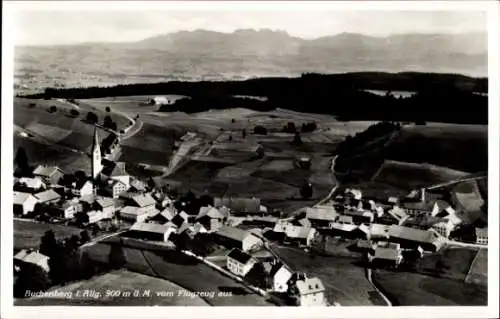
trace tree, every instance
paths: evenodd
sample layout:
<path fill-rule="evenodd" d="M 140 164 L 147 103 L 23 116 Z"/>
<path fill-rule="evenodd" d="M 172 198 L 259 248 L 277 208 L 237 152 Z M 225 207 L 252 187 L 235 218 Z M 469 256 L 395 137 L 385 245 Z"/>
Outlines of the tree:
<path fill-rule="evenodd" d="M 244 128 L 242 131 L 242 138 L 245 139 L 246 137 L 246 131 Z"/>
<path fill-rule="evenodd" d="M 86 120 L 89 122 L 94 124 L 98 122 L 98 116 L 94 113 L 90 111 L 87 113 Z"/>
<path fill-rule="evenodd" d="M 53 105 L 51 107 L 50 105 L 49 112 L 52 113 L 53 113 L 57 111 L 57 107 Z"/>
<path fill-rule="evenodd" d="M 118 127 L 117 129 L 117 125 L 116 122 L 113 122 L 110 127 L 111 130 L 116 131 L 117 131 Z"/>
<path fill-rule="evenodd" d="M 265 135 L 267 135 L 267 129 L 264 127 L 260 125 L 256 125 L 258 126 L 255 126 L 253 132 L 254 130 L 254 134 Z"/>
<path fill-rule="evenodd" d="M 90 241 L 91 239 L 88 231 L 86 230 L 82 230 L 80 233 L 80 241 L 83 245 L 84 244 Z"/>
<path fill-rule="evenodd" d="M 110 112 L 110 108 L 108 105 L 105 109 L 106 112 Z"/>
<path fill-rule="evenodd" d="M 15 158 L 15 163 L 21 170 L 24 176 L 25 173 L 26 174 L 29 169 L 29 164 L 28 157 L 24 148 L 23 147 L 19 147 L 17 150 Z"/>
<path fill-rule="evenodd" d="M 299 132 L 296 132 L 294 136 L 294 138 L 292 142 L 293 145 L 302 145 L 303 143 L 301 139 L 301 137 Z"/>
<path fill-rule="evenodd" d="M 270 284 L 269 280 L 267 280 L 268 277 L 264 268 L 264 267 L 261 262 L 259 262 L 255 264 L 245 276 L 245 281 L 252 285 L 256 286 L 263 289 L 270 288 Z"/>
<path fill-rule="evenodd" d="M 283 128 L 283 132 L 290 133 L 295 133 L 297 131 L 294 123 L 292 122 L 288 122 Z"/>
<path fill-rule="evenodd" d="M 89 218 L 86 212 L 84 212 L 87 210 L 83 210 L 85 211 L 78 212 L 75 215 L 75 222 L 79 225 L 84 225 L 88 223 L 89 222 Z"/>
<path fill-rule="evenodd" d="M 106 115 L 103 122 L 103 126 L 107 128 L 111 128 L 113 124 L 113 122 L 111 116 L 107 115 L 107 117 Z"/>
<path fill-rule="evenodd" d="M 110 265 L 112 269 L 118 269 L 122 267 L 126 262 L 126 257 L 122 245 L 121 247 L 121 243 L 119 244 L 115 244 L 111 245 L 111 247 L 108 258 L 109 258 L 109 265 Z"/>
<path fill-rule="evenodd" d="M 204 194 L 200 196 L 198 200 L 201 207 L 208 206 L 214 206 L 214 197 L 211 196 L 207 194 Z"/>
<path fill-rule="evenodd" d="M 44 234 L 41 239 L 40 250 L 39 248 L 40 253 L 45 255 L 49 257 L 55 256 L 59 248 L 55 236 L 54 232 L 51 230 L 47 230 Z"/>
<path fill-rule="evenodd" d="M 17 279 L 14 283 L 14 297 L 19 298 L 25 298 L 28 290 L 33 292 L 44 291 L 49 288 L 51 283 L 49 278 L 47 274 L 44 270 L 39 267 L 31 266 L 33 267 L 24 267 L 20 272 Z"/>
<path fill-rule="evenodd" d="M 68 251 L 72 253 L 76 251 L 78 248 L 80 240 L 79 236 L 74 234 L 66 241 L 66 247 L 65 247 Z"/>
<path fill-rule="evenodd" d="M 87 176 L 85 172 L 81 170 L 79 170 L 75 172 L 74 175 L 77 181 L 78 180 L 83 180 L 87 179 Z"/>
<path fill-rule="evenodd" d="M 300 193 L 303 199 L 308 199 L 312 197 L 313 193 L 312 183 L 307 182 L 303 184 L 300 190 Z"/>
<path fill-rule="evenodd" d="M 70 112 L 71 116 L 76 117 L 78 117 L 80 113 L 79 112 L 78 110 L 74 109 L 73 108 Z"/>
<path fill-rule="evenodd" d="M 235 123 L 235 119 L 234 118 L 230 120 L 232 121 L 230 122 Z"/>

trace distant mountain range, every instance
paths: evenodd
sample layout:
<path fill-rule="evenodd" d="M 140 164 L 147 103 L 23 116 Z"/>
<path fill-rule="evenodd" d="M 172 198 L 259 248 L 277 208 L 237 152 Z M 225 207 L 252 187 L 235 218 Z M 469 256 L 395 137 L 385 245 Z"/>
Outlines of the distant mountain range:
<path fill-rule="evenodd" d="M 205 30 L 183 31 L 153 37 L 133 43 L 92 43 L 58 46 L 16 47 L 16 77 L 19 86 L 30 86 L 45 83 L 58 83 L 62 86 L 80 86 L 92 81 L 93 85 L 174 80 L 203 80 L 240 79 L 259 76 L 295 76 L 306 72 L 335 73 L 361 71 L 374 71 L 397 72 L 404 71 L 456 73 L 482 77 L 487 75 L 487 35 L 482 33 L 454 34 L 404 34 L 385 37 L 373 37 L 359 34 L 345 33 L 313 39 L 303 39 L 291 36 L 283 31 L 243 29 L 229 34 Z"/>

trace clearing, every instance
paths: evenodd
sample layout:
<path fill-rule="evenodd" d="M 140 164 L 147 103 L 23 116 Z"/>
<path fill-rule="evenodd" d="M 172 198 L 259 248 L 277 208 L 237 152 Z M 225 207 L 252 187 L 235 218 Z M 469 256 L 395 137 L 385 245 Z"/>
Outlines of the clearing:
<path fill-rule="evenodd" d="M 27 221 L 16 219 L 13 220 L 14 226 L 14 248 L 18 249 L 37 248 L 39 247 L 41 238 L 47 230 L 53 230 L 57 240 L 62 239 L 72 235 L 79 235 L 82 229 L 76 227 L 54 224 L 50 224 L 33 221 Z"/>

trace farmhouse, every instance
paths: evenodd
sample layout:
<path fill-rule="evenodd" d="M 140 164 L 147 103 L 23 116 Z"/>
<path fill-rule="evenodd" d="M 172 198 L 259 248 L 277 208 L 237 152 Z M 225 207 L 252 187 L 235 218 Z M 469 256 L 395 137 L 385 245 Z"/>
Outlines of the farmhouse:
<path fill-rule="evenodd" d="M 451 233 L 455 228 L 455 224 L 450 220 L 449 219 L 445 219 L 438 222 L 433 225 L 432 224 L 432 229 L 433 229 L 441 235 L 445 237 L 445 238 L 449 238 L 449 237 Z"/>
<path fill-rule="evenodd" d="M 254 234 L 244 230 L 237 228 L 233 227 L 223 226 L 216 231 L 211 234 L 215 241 L 227 247 L 237 248 L 246 252 L 259 248 L 263 246 L 263 241 L 258 237 Z"/>
<path fill-rule="evenodd" d="M 148 240 L 165 242 L 168 241 L 170 234 L 175 233 L 177 229 L 171 225 L 163 225 L 151 223 L 137 222 L 132 225 L 132 226 L 128 232 L 127 231 L 127 236 Z"/>
<path fill-rule="evenodd" d="M 257 261 L 252 256 L 237 248 L 233 248 L 227 256 L 226 267 L 227 265 L 228 270 L 237 275 L 243 277 L 246 275 Z"/>
<path fill-rule="evenodd" d="M 115 213 L 115 204 L 113 199 L 111 198 L 104 197 L 97 199 L 97 201 L 95 203 L 96 208 L 111 216 Z"/>
<path fill-rule="evenodd" d="M 62 170 L 55 166 L 41 165 L 37 166 L 33 172 L 34 177 L 40 177 L 44 182 L 45 183 L 49 185 L 52 184 L 58 184 L 60 179 L 64 176 L 64 174 Z"/>
<path fill-rule="evenodd" d="M 58 193 L 51 189 L 44 191 L 36 194 L 34 195 L 37 199 L 39 203 L 44 204 L 53 203 L 58 202 L 61 198 L 61 197 Z"/>
<path fill-rule="evenodd" d="M 73 202 L 69 201 L 65 201 L 62 205 L 58 205 L 54 206 L 56 214 L 66 219 L 72 219 L 77 212 L 78 210 L 78 203 Z"/>
<path fill-rule="evenodd" d="M 299 280 L 297 280 L 295 284 L 297 289 L 297 294 L 295 295 L 296 301 L 299 306 L 325 306 L 326 302 L 324 294 L 325 294 L 325 289 L 323 284 L 319 278 L 314 277 L 312 278 L 306 278 Z"/>
<path fill-rule="evenodd" d="M 439 250 L 445 242 L 443 237 L 433 231 L 416 229 L 411 228 L 397 225 L 390 225 L 388 229 L 389 241 L 399 243 L 406 246 L 413 247 L 421 246 L 425 250 L 434 252 Z"/>
<path fill-rule="evenodd" d="M 145 221 L 148 217 L 153 216 L 157 213 L 157 211 L 151 210 L 144 210 L 138 207 L 132 206 L 125 206 L 119 211 L 119 215 L 122 219 L 134 222 L 141 222 Z"/>
<path fill-rule="evenodd" d="M 333 206 L 318 206 L 314 207 L 308 207 L 305 209 L 306 217 L 311 223 L 315 227 L 328 227 L 329 223 L 333 222 L 337 219 L 338 215 Z"/>
<path fill-rule="evenodd" d="M 14 185 L 14 190 L 19 191 L 31 193 L 35 193 L 46 188 L 45 184 L 40 177 L 36 177 L 32 178 L 23 177 L 19 179 L 18 179 L 16 183 Z"/>
<path fill-rule="evenodd" d="M 93 184 L 91 181 L 82 179 L 83 180 L 78 180 L 72 183 L 69 188 L 71 189 L 72 194 L 78 197 L 87 196 L 93 194 L 94 190 L 93 188 Z"/>
<path fill-rule="evenodd" d="M 283 293 L 287 292 L 288 288 L 288 283 L 292 276 L 293 271 L 281 262 L 277 261 L 274 258 L 273 261 L 272 266 L 270 270 L 269 275 L 272 281 L 272 287 L 273 291 Z"/>
<path fill-rule="evenodd" d="M 285 232 L 287 240 L 296 243 L 300 245 L 300 244 L 308 246 L 311 246 L 312 240 L 313 240 L 316 233 L 316 230 L 313 228 L 296 226 L 292 225 L 287 226 L 287 227 Z"/>
<path fill-rule="evenodd" d="M 34 208 L 38 201 L 38 199 L 31 194 L 30 193 L 14 192 L 13 203 L 13 211 L 15 215 L 25 215 L 29 213 L 34 211 Z"/>
<path fill-rule="evenodd" d="M 123 193 L 127 191 L 127 187 L 126 186 L 122 181 L 118 180 L 108 180 L 108 183 L 102 190 L 105 194 L 112 197 L 113 198 L 117 198 Z"/>
<path fill-rule="evenodd" d="M 148 221 L 149 222 L 164 224 L 172 220 L 176 214 L 175 210 L 172 208 L 167 207 L 163 210 L 157 214 L 149 218 Z"/>
<path fill-rule="evenodd" d="M 399 245 L 389 245 L 388 247 L 384 247 L 378 246 L 375 248 L 374 255 L 368 254 L 369 261 L 375 264 L 383 266 L 384 265 L 394 266 L 397 267 L 401 263 L 403 259 L 401 251 Z"/>
<path fill-rule="evenodd" d="M 247 198 L 225 197 L 222 198 L 214 198 L 214 207 L 219 208 L 224 206 L 228 208 L 232 214 L 239 214 L 243 215 L 252 214 L 261 214 L 261 203 L 260 199 L 256 198 Z"/>
<path fill-rule="evenodd" d="M 397 206 L 396 206 L 392 208 L 388 210 L 387 209 L 387 214 L 393 218 L 395 219 L 397 225 L 402 225 L 409 217 L 409 215 L 401 208 Z"/>
<path fill-rule="evenodd" d="M 88 219 L 88 223 L 91 224 L 92 224 L 105 219 L 109 219 L 113 217 L 108 213 L 106 213 L 102 211 L 93 210 L 88 212 L 87 213 Z"/>
<path fill-rule="evenodd" d="M 487 245 L 488 243 L 488 229 L 486 228 L 475 228 L 475 233 L 476 243 L 478 244 Z"/>
<path fill-rule="evenodd" d="M 125 185 L 127 190 L 129 189 L 130 185 L 130 175 L 126 172 L 125 167 L 125 162 L 116 162 L 105 160 L 103 160 L 103 167 L 100 173 L 102 178 L 104 179 L 119 180 Z"/>
<path fill-rule="evenodd" d="M 50 269 L 48 261 L 49 261 L 49 257 L 42 254 L 37 251 L 31 251 L 23 249 L 17 253 L 14 257 L 14 264 L 21 268 L 25 266 L 35 266 L 40 268 L 48 273 Z"/>

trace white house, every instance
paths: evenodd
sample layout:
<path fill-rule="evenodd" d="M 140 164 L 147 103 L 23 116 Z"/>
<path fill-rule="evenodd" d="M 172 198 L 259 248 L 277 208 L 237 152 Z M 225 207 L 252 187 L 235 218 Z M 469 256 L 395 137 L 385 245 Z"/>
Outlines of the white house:
<path fill-rule="evenodd" d="M 23 177 L 19 179 L 18 179 L 16 184 L 20 185 L 28 189 L 32 190 L 32 192 L 33 192 L 45 189 L 46 187 L 45 183 L 43 182 L 41 177 L 27 178 L 29 177 Z"/>
<path fill-rule="evenodd" d="M 39 203 L 43 204 L 54 203 L 60 200 L 62 198 L 61 197 L 58 193 L 51 189 L 44 191 L 36 194 L 34 195 L 37 199 Z"/>
<path fill-rule="evenodd" d="M 287 239 L 293 241 L 300 243 L 298 244 L 303 244 L 310 247 L 316 233 L 316 228 L 298 226 L 292 225 L 288 225 L 285 232 Z"/>
<path fill-rule="evenodd" d="M 158 211 L 150 210 L 145 210 L 138 208 L 140 207 L 128 206 L 124 206 L 119 212 L 119 214 L 120 218 L 134 222 L 142 222 L 146 220 L 146 219 L 155 215 L 159 212 Z"/>
<path fill-rule="evenodd" d="M 305 278 L 302 280 L 297 280 L 296 283 L 298 294 L 295 296 L 299 306 L 326 306 L 325 292 L 325 288 L 321 280 L 316 277 L 311 278 Z"/>
<path fill-rule="evenodd" d="M 57 184 L 59 181 L 64 175 L 64 173 L 58 167 L 52 166 L 42 165 L 38 165 L 33 172 L 34 177 L 40 177 L 45 183 L 49 185 L 52 184 Z"/>
<path fill-rule="evenodd" d="M 478 244 L 487 245 L 488 243 L 488 229 L 486 228 L 475 228 L 476 242 Z"/>
<path fill-rule="evenodd" d="M 28 193 L 16 192 L 14 192 L 13 203 L 14 214 L 18 214 L 25 215 L 29 213 L 34 211 L 34 208 L 38 201 L 38 199 L 32 195 Z"/>
<path fill-rule="evenodd" d="M 113 198 L 117 198 L 123 193 L 126 191 L 127 191 L 127 187 L 125 183 L 124 183 L 120 180 L 108 180 L 109 184 L 108 185 L 108 192 Z"/>
<path fill-rule="evenodd" d="M 111 216 L 113 216 L 115 212 L 115 203 L 113 199 L 112 198 L 102 197 L 98 199 L 97 198 L 95 205 L 96 205 L 98 209 Z"/>
<path fill-rule="evenodd" d="M 66 201 L 61 205 L 56 207 L 56 209 L 60 215 L 66 219 L 72 219 L 77 212 L 78 210 L 78 203 L 70 202 L 71 201 Z"/>
<path fill-rule="evenodd" d="M 447 238 L 449 238 L 449 237 L 451 233 L 455 228 L 455 224 L 449 219 L 444 219 L 434 224 L 431 228 L 438 232 L 441 235 Z"/>
<path fill-rule="evenodd" d="M 253 266 L 257 261 L 250 255 L 244 252 L 237 248 L 233 248 L 227 256 L 226 266 L 230 272 L 239 276 L 243 277 L 250 271 Z"/>
<path fill-rule="evenodd" d="M 48 262 L 49 261 L 49 257 L 42 254 L 36 251 L 29 251 L 24 249 L 20 251 L 14 256 L 14 262 L 20 264 L 20 265 L 24 264 L 28 264 L 37 266 L 44 270 L 44 271 L 48 273 L 50 269 Z"/>
<path fill-rule="evenodd" d="M 284 293 L 288 290 L 288 282 L 292 276 L 293 272 L 284 264 L 278 261 L 274 260 L 271 270 L 269 275 L 272 281 L 272 291 Z"/>
<path fill-rule="evenodd" d="M 75 196 L 80 197 L 91 195 L 93 194 L 93 183 L 89 180 L 78 180 L 80 181 L 73 182 L 71 185 L 71 191 Z"/>
<path fill-rule="evenodd" d="M 250 232 L 242 229 L 233 227 L 223 226 L 213 233 L 212 234 L 223 242 L 230 246 L 237 248 L 246 252 L 256 249 L 263 246 L 263 242 L 261 238 Z"/>

